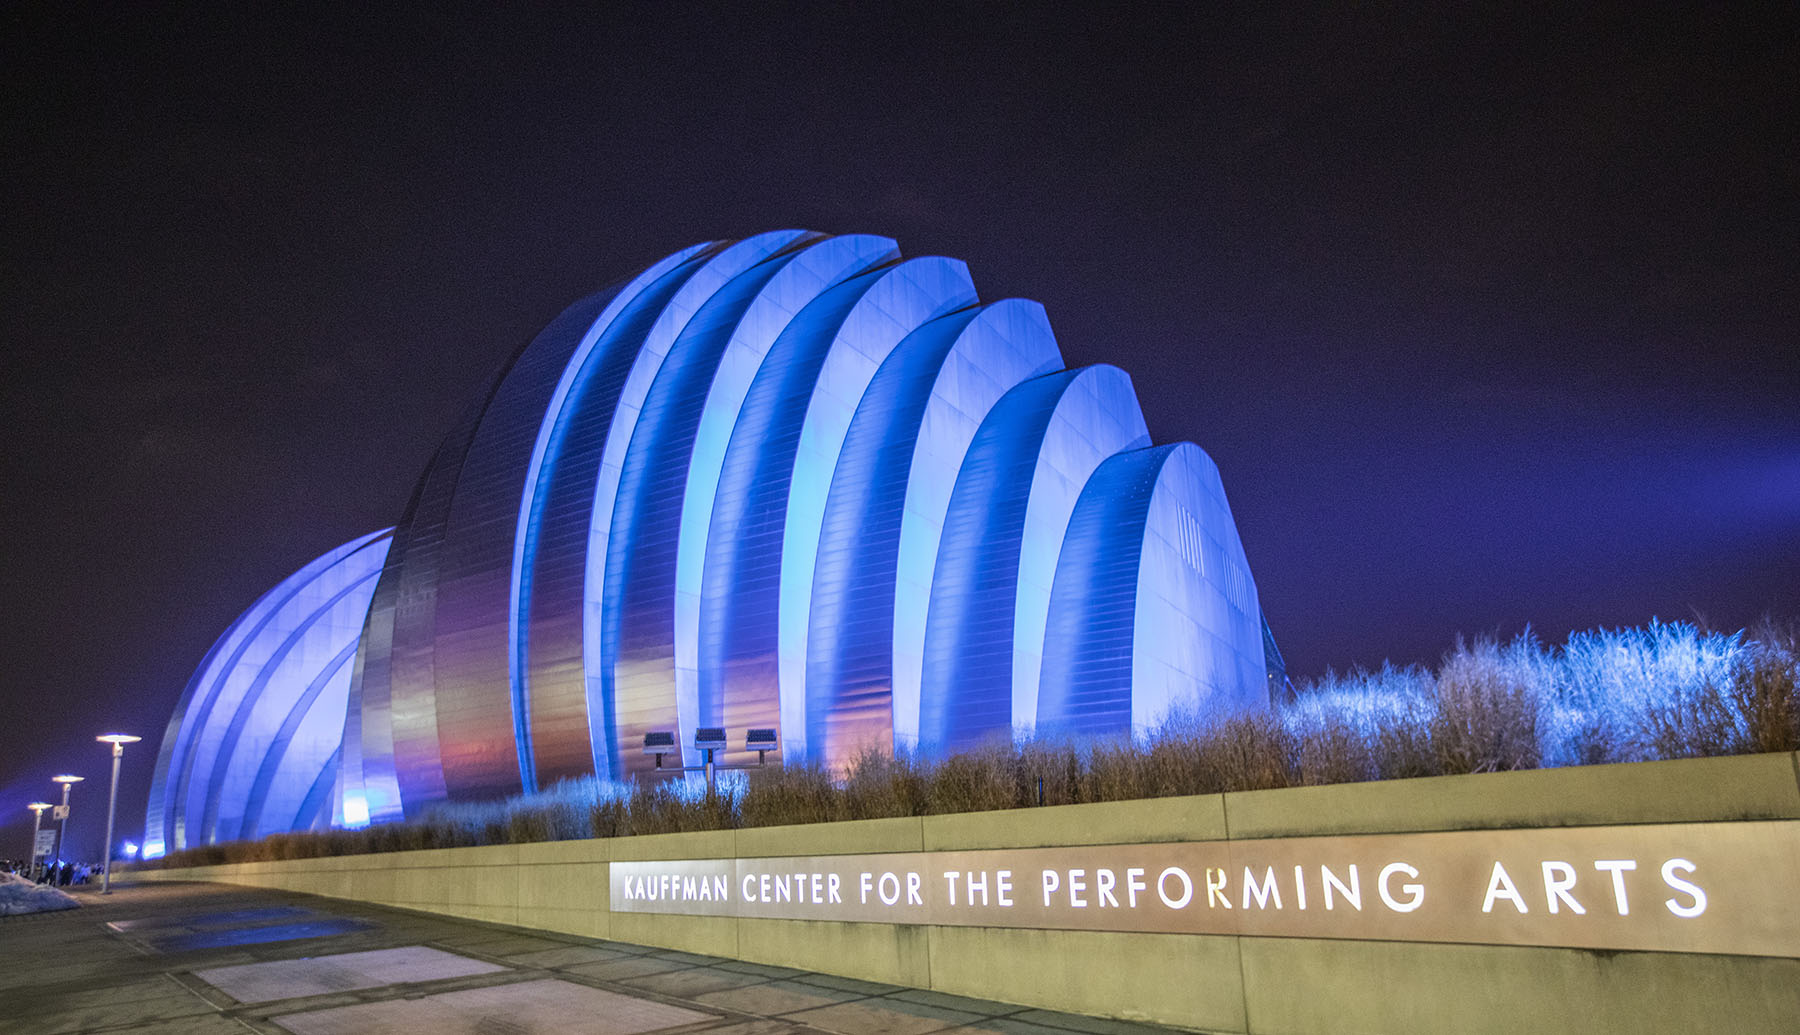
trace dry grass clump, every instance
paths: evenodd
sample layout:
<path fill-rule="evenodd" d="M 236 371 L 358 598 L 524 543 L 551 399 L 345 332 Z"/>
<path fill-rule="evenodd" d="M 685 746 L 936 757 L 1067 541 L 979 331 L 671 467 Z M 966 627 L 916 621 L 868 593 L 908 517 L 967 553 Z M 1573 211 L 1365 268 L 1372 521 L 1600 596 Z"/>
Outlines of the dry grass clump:
<path fill-rule="evenodd" d="M 857 754 L 849 766 L 838 791 L 844 803 L 844 819 L 870 819 L 922 815 L 927 813 L 931 790 L 930 766 L 905 753 L 890 754 L 873 748 L 867 748 Z"/>
<path fill-rule="evenodd" d="M 1735 663 L 1722 672 L 1712 672 L 1646 707 L 1641 736 L 1653 757 L 1702 757 L 1800 749 L 1800 694 L 1796 688 L 1799 637 L 1795 626 L 1780 627 L 1766 620 L 1753 638 L 1742 645 Z"/>
<path fill-rule="evenodd" d="M 172 852 L 160 865 L 182 866 L 392 851 L 940 814 L 1594 763 L 1800 750 L 1800 627 L 1765 622 L 1749 634 L 1717 634 L 1681 622 L 1576 634 L 1560 647 L 1546 647 L 1529 633 L 1504 643 L 1488 637 L 1455 644 L 1434 672 L 1417 666 L 1329 673 L 1277 708 L 1240 714 L 1176 713 L 1154 729 L 1127 735 L 1004 740 L 936 759 L 868 750 L 839 772 L 804 763 L 722 774 L 715 791 L 693 774 L 622 784 L 589 778 L 500 802 L 439 805 L 416 820 L 361 829 L 288 834 Z"/>
<path fill-rule="evenodd" d="M 1541 758 L 1538 732 L 1539 688 L 1547 685 L 1545 673 L 1547 662 L 1534 638 L 1528 633 L 1504 646 L 1486 637 L 1466 646 L 1460 639 L 1455 650 L 1447 656 L 1436 678 L 1437 709 L 1428 727 L 1439 774 L 1459 774 L 1537 768 Z"/>
<path fill-rule="evenodd" d="M 749 772 L 740 810 L 741 822 L 732 825 L 753 826 L 769 826 L 833 821 L 850 817 L 832 775 L 821 766 L 810 764 L 795 764 Z"/>

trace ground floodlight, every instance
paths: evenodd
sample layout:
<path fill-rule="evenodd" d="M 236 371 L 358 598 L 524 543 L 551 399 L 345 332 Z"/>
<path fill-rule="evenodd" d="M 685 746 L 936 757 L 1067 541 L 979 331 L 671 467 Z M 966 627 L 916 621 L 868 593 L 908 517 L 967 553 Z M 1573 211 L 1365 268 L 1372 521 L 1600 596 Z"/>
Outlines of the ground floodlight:
<path fill-rule="evenodd" d="M 643 754 L 660 756 L 664 754 L 673 753 L 676 749 L 676 742 L 675 733 L 668 731 L 653 731 L 645 734 L 643 740 Z"/>
<path fill-rule="evenodd" d="M 727 738 L 724 728 L 716 727 L 700 727 L 695 730 L 693 745 L 696 749 L 705 750 L 725 750 L 727 745 Z"/>
<path fill-rule="evenodd" d="M 754 728 L 746 730 L 745 751 L 757 751 L 759 765 L 763 763 L 768 752 L 779 752 L 779 743 L 776 730 L 772 728 Z"/>

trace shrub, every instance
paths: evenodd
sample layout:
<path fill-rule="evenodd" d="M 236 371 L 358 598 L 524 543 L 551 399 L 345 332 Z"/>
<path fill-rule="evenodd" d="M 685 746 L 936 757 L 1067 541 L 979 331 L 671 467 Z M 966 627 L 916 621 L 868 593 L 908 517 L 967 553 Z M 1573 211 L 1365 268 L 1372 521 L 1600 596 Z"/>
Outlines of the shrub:
<path fill-rule="evenodd" d="M 844 806 L 844 819 L 868 819 L 925 815 L 929 808 L 931 778 L 930 768 L 906 752 L 890 755 L 875 749 L 865 749 L 856 755 L 848 768 L 840 791 Z"/>
<path fill-rule="evenodd" d="M 749 773 L 742 801 L 742 826 L 767 826 L 831 821 L 846 818 L 841 797 L 831 776 L 821 765 L 797 764 L 792 766 L 779 766 Z"/>
<path fill-rule="evenodd" d="M 1428 725 L 1438 773 L 1456 774 L 1537 768 L 1541 757 L 1538 738 L 1538 692 L 1547 682 L 1548 661 L 1529 631 L 1503 647 L 1491 638 L 1479 638 L 1471 646 L 1459 639 L 1454 650 L 1446 656 L 1436 679 L 1437 710 Z"/>
<path fill-rule="evenodd" d="M 1011 808 L 1021 804 L 1014 768 L 1015 753 L 1009 745 L 991 744 L 984 747 L 944 757 L 928 771 L 926 809 L 927 814 L 947 814 Z"/>

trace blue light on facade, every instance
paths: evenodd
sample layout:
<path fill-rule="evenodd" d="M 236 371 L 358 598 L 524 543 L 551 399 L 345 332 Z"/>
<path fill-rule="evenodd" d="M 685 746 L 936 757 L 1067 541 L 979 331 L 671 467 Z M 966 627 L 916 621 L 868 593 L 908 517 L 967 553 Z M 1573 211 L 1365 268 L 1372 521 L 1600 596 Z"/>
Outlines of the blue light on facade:
<path fill-rule="evenodd" d="M 389 531 L 364 536 L 313 561 L 256 602 L 222 635 L 183 693 L 159 751 L 146 819 L 146 852 L 342 823 L 336 795 L 353 658 L 361 638 L 375 585 L 389 550 Z"/>
<path fill-rule="evenodd" d="M 439 801 L 493 798 L 588 773 L 629 778 L 645 764 L 635 745 L 649 729 L 673 729 L 684 746 L 697 726 L 778 727 L 786 758 L 840 766 L 861 750 L 949 750 L 1039 730 L 1128 735 L 1185 706 L 1255 707 L 1267 700 L 1266 626 L 1215 466 L 1196 445 L 1152 446 L 1127 374 L 1105 366 L 1066 370 L 1042 306 L 1020 299 L 981 304 L 964 264 L 943 258 L 904 260 L 888 238 L 781 231 L 687 248 L 572 306 L 507 361 L 444 438 L 397 526 L 324 555 L 251 606 L 204 658 L 166 731 L 148 818 L 145 854 L 280 830 L 395 821 Z"/>

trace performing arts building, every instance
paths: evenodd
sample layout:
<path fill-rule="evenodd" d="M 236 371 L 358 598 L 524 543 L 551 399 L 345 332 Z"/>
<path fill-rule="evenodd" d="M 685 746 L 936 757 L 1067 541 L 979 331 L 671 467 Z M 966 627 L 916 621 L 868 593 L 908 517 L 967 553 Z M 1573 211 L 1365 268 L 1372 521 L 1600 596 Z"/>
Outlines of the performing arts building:
<path fill-rule="evenodd" d="M 1193 443 L 1152 444 L 1127 373 L 1107 365 L 1066 369 L 1042 306 L 1019 298 L 982 303 L 962 262 L 907 258 L 885 237 L 785 231 L 690 247 L 571 307 L 504 363 L 441 442 L 397 524 L 330 550 L 255 601 L 216 642 L 181 695 L 161 744 L 146 821 L 146 854 L 279 832 L 400 820 L 441 801 L 500 798 L 589 774 L 625 780 L 651 769 L 644 734 L 669 730 L 691 765 L 695 730 L 774 730 L 784 759 L 838 766 L 866 748 L 942 753 L 1033 730 L 1096 736 L 1147 730 L 1175 707 L 1261 707 L 1284 678 L 1215 464 Z"/>

